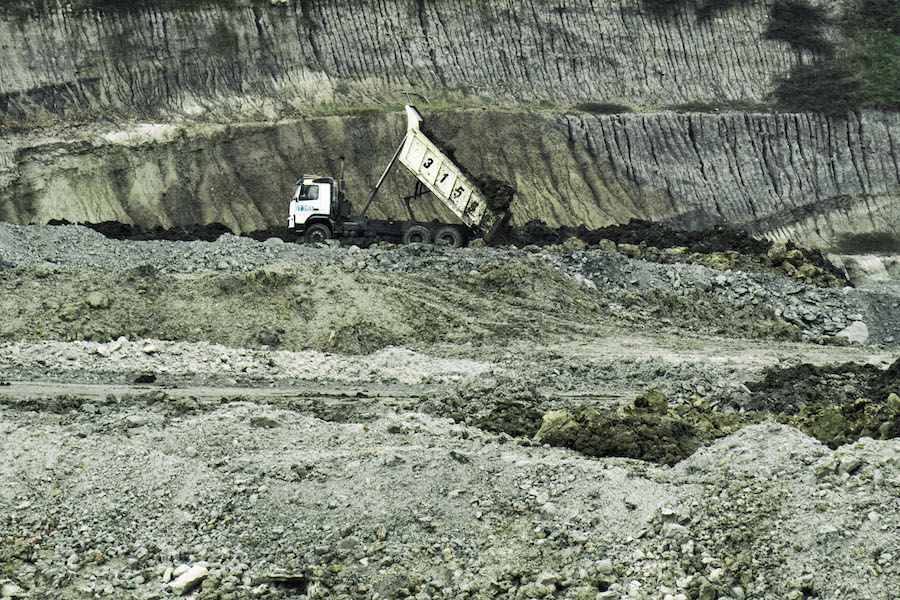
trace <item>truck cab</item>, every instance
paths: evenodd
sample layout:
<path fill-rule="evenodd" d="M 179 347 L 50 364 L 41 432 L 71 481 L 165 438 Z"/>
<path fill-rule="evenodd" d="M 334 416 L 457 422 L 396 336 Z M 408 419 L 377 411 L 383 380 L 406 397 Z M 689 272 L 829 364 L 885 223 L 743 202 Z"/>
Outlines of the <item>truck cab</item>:
<path fill-rule="evenodd" d="M 308 222 L 331 222 L 336 212 L 332 204 L 337 186 L 335 180 L 330 177 L 319 177 L 305 174 L 302 179 L 297 181 L 297 186 L 289 207 L 289 219 L 288 228 L 303 230 Z"/>

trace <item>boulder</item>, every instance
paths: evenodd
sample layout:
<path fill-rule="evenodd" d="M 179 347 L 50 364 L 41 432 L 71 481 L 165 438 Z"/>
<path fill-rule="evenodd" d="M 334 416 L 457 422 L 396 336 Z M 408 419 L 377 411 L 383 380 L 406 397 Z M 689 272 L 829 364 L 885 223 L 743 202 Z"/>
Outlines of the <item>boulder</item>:
<path fill-rule="evenodd" d="M 179 596 L 183 595 L 198 585 L 208 574 L 208 568 L 201 564 L 195 564 L 189 568 L 170 583 L 170 587 L 175 595 Z"/>
<path fill-rule="evenodd" d="M 869 336 L 868 328 L 864 322 L 860 321 L 855 321 L 850 325 L 839 332 L 834 336 L 846 338 L 848 341 L 863 344 L 867 343 Z"/>

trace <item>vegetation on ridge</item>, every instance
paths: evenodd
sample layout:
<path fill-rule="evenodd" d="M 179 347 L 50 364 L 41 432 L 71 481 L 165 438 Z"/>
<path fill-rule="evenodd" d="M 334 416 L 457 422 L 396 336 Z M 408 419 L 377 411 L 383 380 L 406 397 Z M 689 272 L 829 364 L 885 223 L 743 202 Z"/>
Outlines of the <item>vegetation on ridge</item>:
<path fill-rule="evenodd" d="M 777 107 L 787 110 L 842 115 L 854 109 L 869 108 L 900 111 L 900 0 L 846 0 L 838 17 L 831 17 L 823 7 L 813 6 L 806 0 L 775 0 L 770 9 L 765 38 L 786 42 L 799 51 L 809 53 L 804 58 L 807 62 L 798 66 L 779 83 L 774 95 Z M 648 12 L 658 18 L 668 18 L 682 13 L 691 5 L 700 21 L 743 4 L 741 0 L 643 0 L 643 5 Z M 842 33 L 840 43 L 834 33 Z"/>
<path fill-rule="evenodd" d="M 797 0 L 782 0 L 774 5 L 772 11 L 772 23 L 767 33 L 768 38 L 785 40 L 800 50 L 807 50 L 819 55 L 820 59 L 797 67 L 780 84 L 775 93 L 779 106 L 791 110 L 812 111 L 830 114 L 843 114 L 855 108 L 873 108 L 900 111 L 900 0 L 853 0 L 846 8 L 839 23 L 847 41 L 836 50 L 824 35 L 823 30 L 828 23 L 826 16 L 820 9 L 804 6 Z"/>

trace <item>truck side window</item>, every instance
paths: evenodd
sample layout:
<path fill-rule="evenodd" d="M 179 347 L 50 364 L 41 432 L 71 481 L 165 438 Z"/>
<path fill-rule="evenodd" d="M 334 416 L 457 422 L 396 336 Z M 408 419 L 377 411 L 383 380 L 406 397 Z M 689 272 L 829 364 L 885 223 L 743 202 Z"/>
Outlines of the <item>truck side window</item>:
<path fill-rule="evenodd" d="M 314 200 L 318 199 L 319 195 L 319 185 L 302 185 L 300 192 L 298 196 L 298 200 Z"/>

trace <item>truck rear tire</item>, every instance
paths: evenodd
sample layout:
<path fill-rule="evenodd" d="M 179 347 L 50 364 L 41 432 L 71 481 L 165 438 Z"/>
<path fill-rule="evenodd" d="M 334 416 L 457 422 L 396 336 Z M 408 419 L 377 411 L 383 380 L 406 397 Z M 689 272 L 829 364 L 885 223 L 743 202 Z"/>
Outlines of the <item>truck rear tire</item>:
<path fill-rule="evenodd" d="M 418 243 L 429 243 L 432 241 L 431 232 L 425 227 L 420 225 L 416 225 L 408 228 L 403 235 L 403 244 Z"/>
<path fill-rule="evenodd" d="M 463 234 L 456 227 L 443 227 L 436 232 L 435 239 L 435 245 L 453 248 L 458 248 L 462 246 L 464 242 Z"/>
<path fill-rule="evenodd" d="M 332 238 L 332 233 L 329 227 L 321 223 L 317 223 L 307 227 L 305 233 L 304 238 L 307 243 L 319 243 Z"/>

